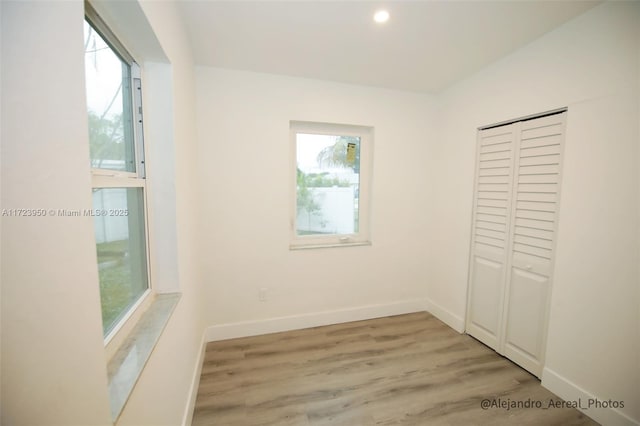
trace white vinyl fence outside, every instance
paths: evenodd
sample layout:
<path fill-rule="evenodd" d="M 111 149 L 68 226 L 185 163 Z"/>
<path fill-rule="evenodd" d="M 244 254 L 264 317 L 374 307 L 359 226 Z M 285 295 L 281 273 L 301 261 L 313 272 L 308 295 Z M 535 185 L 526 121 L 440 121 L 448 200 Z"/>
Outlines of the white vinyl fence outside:
<path fill-rule="evenodd" d="M 355 197 L 355 192 L 354 187 L 321 187 L 317 188 L 308 188 L 312 191 L 315 201 L 320 207 L 319 211 L 310 213 L 302 209 L 298 211 L 297 218 L 297 230 L 306 232 L 336 234 L 349 234 L 354 233 Z"/>
<path fill-rule="evenodd" d="M 94 223 L 96 239 L 96 243 L 101 243 L 129 239 L 128 216 L 94 216 Z M 94 210 L 123 210 L 127 208 L 127 192 L 125 188 L 120 189 L 112 189 L 108 191 L 97 191 L 93 192 L 93 206 Z"/>

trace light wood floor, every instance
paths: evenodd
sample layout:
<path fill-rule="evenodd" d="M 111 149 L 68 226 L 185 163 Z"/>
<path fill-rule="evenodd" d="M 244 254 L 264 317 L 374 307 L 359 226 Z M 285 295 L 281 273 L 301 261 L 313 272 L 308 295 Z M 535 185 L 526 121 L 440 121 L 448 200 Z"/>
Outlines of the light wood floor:
<path fill-rule="evenodd" d="M 481 400 L 499 398 L 507 404 L 511 401 L 541 401 L 547 408 L 549 400 L 560 401 L 558 397 L 543 388 L 536 378 L 467 335 L 460 335 L 426 312 L 412 314 L 208 343 L 192 425 L 256 426 L 261 425 L 295 426 L 314 425 L 589 425 L 597 424 L 576 410 L 555 408 L 548 409 L 524 408 L 507 410 L 500 408 L 480 409 Z"/>

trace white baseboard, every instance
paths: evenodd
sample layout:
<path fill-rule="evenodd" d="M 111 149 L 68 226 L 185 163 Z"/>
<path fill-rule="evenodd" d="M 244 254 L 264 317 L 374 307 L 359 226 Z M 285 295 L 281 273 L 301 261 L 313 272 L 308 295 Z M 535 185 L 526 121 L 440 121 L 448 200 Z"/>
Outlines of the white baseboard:
<path fill-rule="evenodd" d="M 427 299 L 427 309 L 430 313 L 453 329 L 460 333 L 463 333 L 465 329 L 464 318 L 457 315 L 445 308 L 429 299 Z"/>
<path fill-rule="evenodd" d="M 566 401 L 580 401 L 580 405 L 585 408 L 580 409 L 584 414 L 603 425 L 612 426 L 636 426 L 640 425 L 639 421 L 633 419 L 618 409 L 614 408 L 604 408 L 588 407 L 589 400 L 609 401 L 610 397 L 604 398 L 599 398 L 575 384 L 548 368 L 544 368 L 542 376 L 542 386 L 546 388 Z"/>
<path fill-rule="evenodd" d="M 191 387 L 188 394 L 186 410 L 183 416 L 182 426 L 189 426 L 192 424 L 193 416 L 202 370 L 206 347 L 206 329 L 201 336 L 200 349 L 197 359 L 192 379 Z"/>
<path fill-rule="evenodd" d="M 422 299 L 387 304 L 371 305 L 345 309 L 274 318 L 252 321 L 247 321 L 210 326 L 205 333 L 205 338 L 207 342 L 259 335 L 272 333 L 341 323 L 409 313 L 426 311 L 426 301 Z"/>

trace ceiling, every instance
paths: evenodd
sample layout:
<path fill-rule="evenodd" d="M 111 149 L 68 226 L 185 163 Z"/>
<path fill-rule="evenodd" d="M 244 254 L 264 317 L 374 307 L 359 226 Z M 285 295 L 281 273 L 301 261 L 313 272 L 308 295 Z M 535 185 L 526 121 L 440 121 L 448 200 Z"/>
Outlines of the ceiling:
<path fill-rule="evenodd" d="M 471 75 L 492 62 L 507 55 L 599 3 L 599 1 L 386 1 L 200 1 L 186 0 L 178 3 L 188 30 L 197 64 L 224 68 L 311 78 L 409 91 L 436 93 Z M 385 24 L 377 24 L 372 19 L 374 12 L 382 8 L 388 10 L 391 17 Z"/>

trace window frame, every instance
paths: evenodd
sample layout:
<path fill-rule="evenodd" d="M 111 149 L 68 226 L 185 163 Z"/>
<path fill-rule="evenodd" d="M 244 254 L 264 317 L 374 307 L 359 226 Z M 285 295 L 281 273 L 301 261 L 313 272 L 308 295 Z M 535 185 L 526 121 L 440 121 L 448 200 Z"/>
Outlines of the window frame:
<path fill-rule="evenodd" d="M 289 177 L 291 190 L 290 203 L 290 250 L 371 245 L 370 229 L 371 219 L 371 202 L 374 128 L 370 126 L 330 123 L 291 120 L 289 124 L 290 154 L 290 173 Z M 297 235 L 297 134 L 311 134 L 337 136 L 351 136 L 360 138 L 360 158 L 358 196 L 358 231 L 349 234 L 307 235 Z"/>
<path fill-rule="evenodd" d="M 145 251 L 144 255 L 147 280 L 147 288 L 127 309 L 103 338 L 105 347 L 109 348 L 116 340 L 121 341 L 121 337 L 115 338 L 126 329 L 130 329 L 133 325 L 128 323 L 137 321 L 151 302 L 151 295 L 155 294 L 151 272 L 149 208 L 147 189 L 144 135 L 144 128 L 142 97 L 142 69 L 117 37 L 89 3 L 85 1 L 85 10 L 84 19 L 100 36 L 117 56 L 130 66 L 129 81 L 131 108 L 133 151 L 135 168 L 134 172 L 91 167 L 91 189 L 102 188 L 141 188 L 143 206 L 142 213 Z"/>

